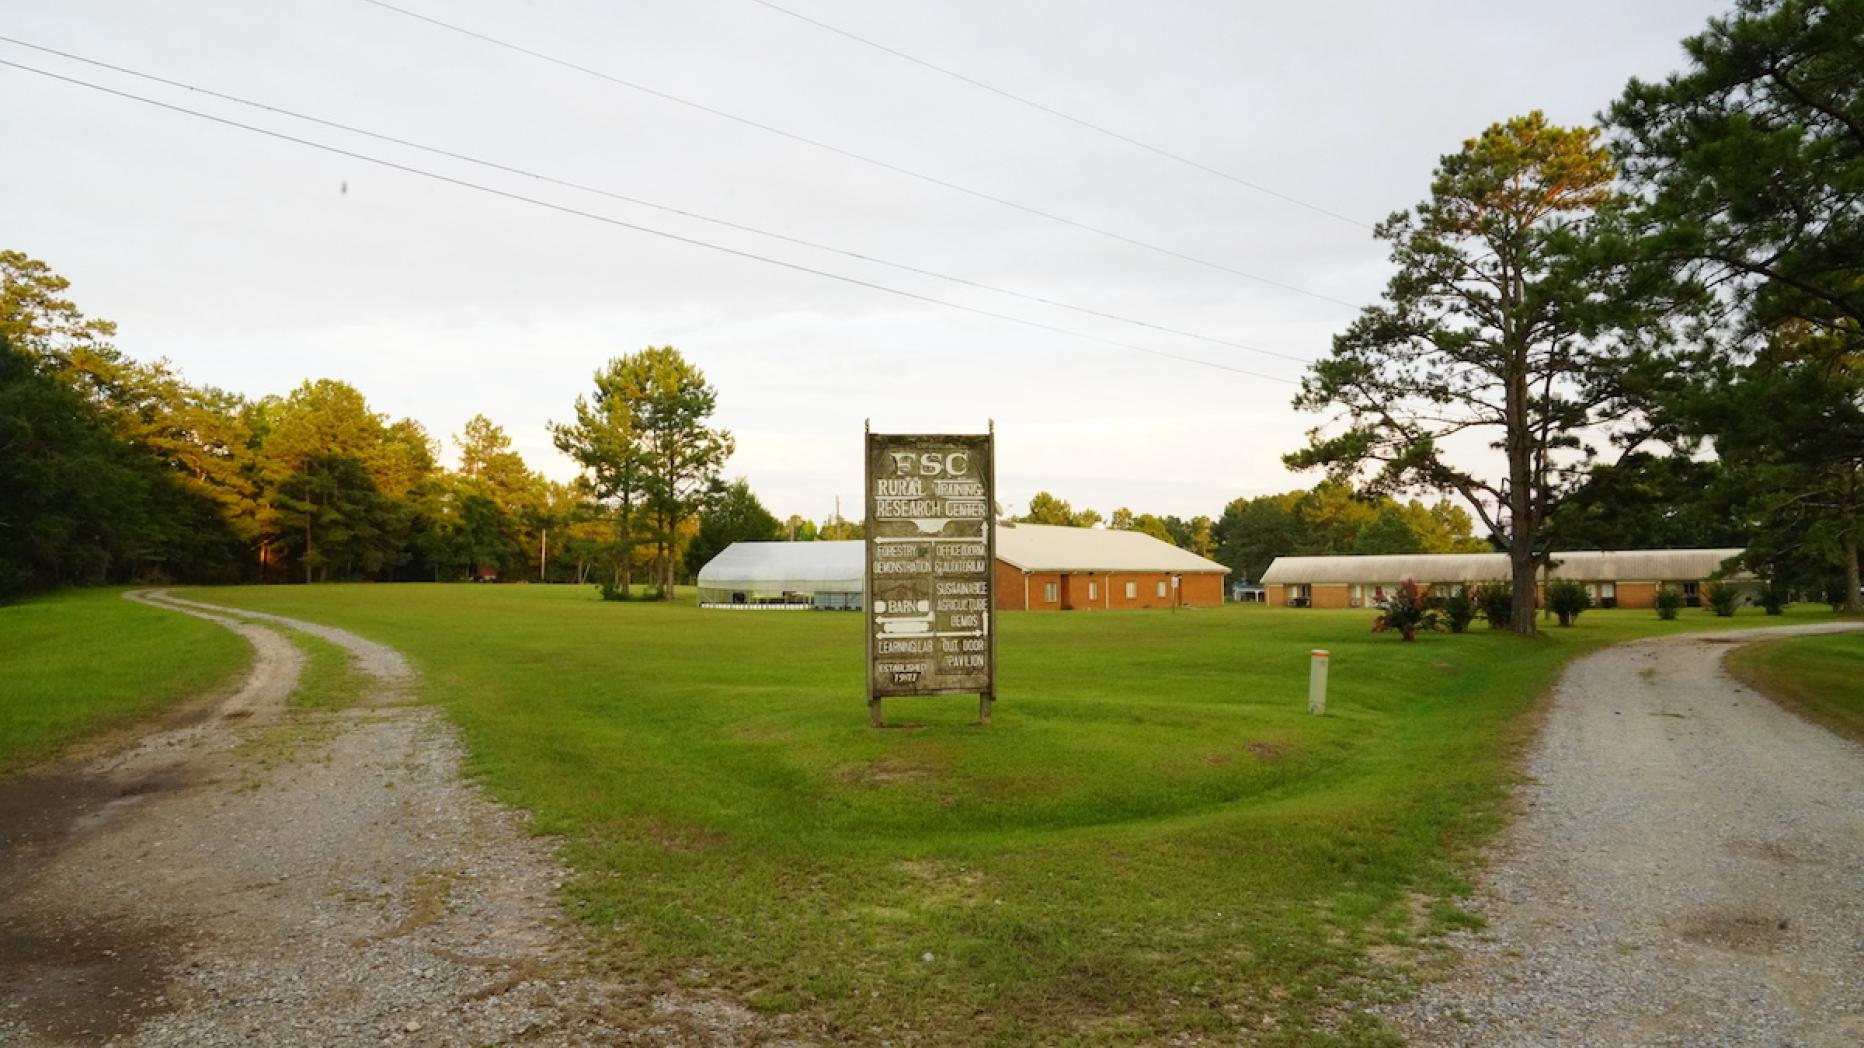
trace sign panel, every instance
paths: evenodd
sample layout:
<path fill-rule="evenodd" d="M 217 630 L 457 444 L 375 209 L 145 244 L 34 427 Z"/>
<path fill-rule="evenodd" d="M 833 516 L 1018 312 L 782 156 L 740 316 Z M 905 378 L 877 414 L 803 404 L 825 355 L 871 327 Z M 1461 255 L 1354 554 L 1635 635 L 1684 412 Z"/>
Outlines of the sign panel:
<path fill-rule="evenodd" d="M 866 602 L 870 709 L 879 724 L 878 702 L 883 697 L 975 692 L 984 697 L 980 712 L 986 721 L 994 689 L 994 435 L 948 435 L 868 434 L 866 441 Z"/>

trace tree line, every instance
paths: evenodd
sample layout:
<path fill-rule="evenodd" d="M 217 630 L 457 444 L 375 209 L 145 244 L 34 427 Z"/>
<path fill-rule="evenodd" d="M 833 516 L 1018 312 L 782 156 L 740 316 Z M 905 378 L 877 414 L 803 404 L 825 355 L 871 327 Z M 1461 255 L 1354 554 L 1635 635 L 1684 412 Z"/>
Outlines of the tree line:
<path fill-rule="evenodd" d="M 583 467 L 583 477 L 571 484 L 551 482 L 527 466 L 502 428 L 481 414 L 450 440 L 457 464 L 442 465 L 443 447 L 417 421 L 381 415 L 352 385 L 328 379 L 306 381 L 288 394 L 252 398 L 187 382 L 165 363 L 139 363 L 116 348 L 112 323 L 87 316 L 65 296 L 70 283 L 44 263 L 13 250 L 0 255 L 0 597 L 73 583 L 506 579 L 611 580 L 610 593 L 630 596 L 637 576 L 655 596 L 669 595 L 680 556 L 699 531 L 698 514 L 723 496 L 718 474 L 733 446 L 730 434 L 709 424 L 717 393 L 675 349 L 662 346 L 612 360 L 596 373 L 594 395 L 576 400 L 571 421 L 552 427 L 556 443 Z"/>

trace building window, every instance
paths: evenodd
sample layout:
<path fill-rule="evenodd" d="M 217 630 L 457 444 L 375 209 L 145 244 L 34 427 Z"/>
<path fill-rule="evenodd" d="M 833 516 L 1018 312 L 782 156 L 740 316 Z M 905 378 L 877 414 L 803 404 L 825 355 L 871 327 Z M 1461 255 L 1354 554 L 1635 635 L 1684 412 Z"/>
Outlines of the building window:
<path fill-rule="evenodd" d="M 1156 593 L 1157 597 L 1162 598 L 1166 597 L 1167 583 L 1163 580 L 1159 580 L 1156 585 Z"/>
<path fill-rule="evenodd" d="M 1058 585 L 1054 582 L 1049 582 L 1044 584 L 1044 601 L 1050 603 L 1056 603 L 1058 598 L 1057 595 Z"/>
<path fill-rule="evenodd" d="M 1125 597 L 1129 600 L 1136 599 L 1137 586 L 1135 581 L 1128 580 L 1125 584 Z"/>
<path fill-rule="evenodd" d="M 1089 600 L 1098 600 L 1098 587 L 1096 582 L 1090 581 L 1088 584 L 1088 596 Z"/>

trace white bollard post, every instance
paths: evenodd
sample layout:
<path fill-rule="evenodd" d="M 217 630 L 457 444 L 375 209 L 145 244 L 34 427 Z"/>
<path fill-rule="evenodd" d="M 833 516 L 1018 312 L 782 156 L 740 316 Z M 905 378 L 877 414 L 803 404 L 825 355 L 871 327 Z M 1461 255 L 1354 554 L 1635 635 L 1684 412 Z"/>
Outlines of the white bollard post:
<path fill-rule="evenodd" d="M 1314 715 L 1324 715 L 1325 711 L 1329 652 L 1324 649 L 1312 649 L 1311 654 L 1308 711 Z"/>

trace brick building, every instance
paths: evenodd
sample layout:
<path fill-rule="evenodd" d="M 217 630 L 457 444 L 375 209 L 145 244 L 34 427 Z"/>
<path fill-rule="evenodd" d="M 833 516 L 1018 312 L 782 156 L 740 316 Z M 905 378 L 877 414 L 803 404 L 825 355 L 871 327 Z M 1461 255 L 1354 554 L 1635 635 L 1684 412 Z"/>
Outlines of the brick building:
<path fill-rule="evenodd" d="M 1510 564 L 1506 553 L 1351 556 L 1279 556 L 1262 576 L 1270 606 L 1329 608 L 1373 607 L 1379 603 L 1405 578 L 1444 589 L 1509 580 Z M 1541 578 L 1569 579 L 1583 583 L 1597 607 L 1651 608 L 1658 588 L 1669 586 L 1679 589 L 1687 606 L 1698 605 L 1704 584 L 1719 576 L 1752 588 L 1756 583 L 1753 575 L 1740 571 L 1724 574 L 1724 563 L 1744 552 L 1737 548 L 1560 552 L 1552 555 L 1553 565 Z"/>
<path fill-rule="evenodd" d="M 1104 610 L 1220 606 L 1227 567 L 1140 532 L 1024 524 L 1002 524 L 996 529 L 996 602 L 999 610 Z"/>

